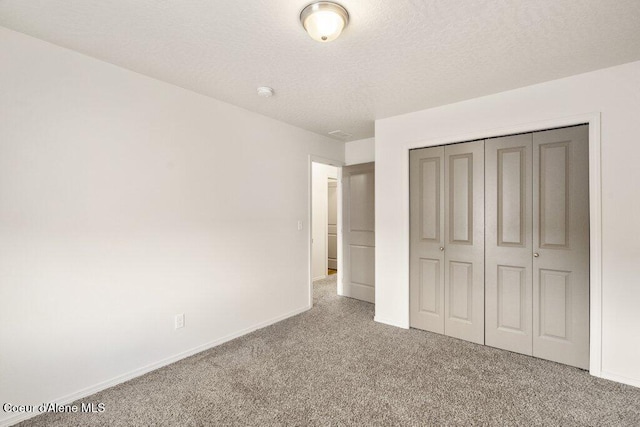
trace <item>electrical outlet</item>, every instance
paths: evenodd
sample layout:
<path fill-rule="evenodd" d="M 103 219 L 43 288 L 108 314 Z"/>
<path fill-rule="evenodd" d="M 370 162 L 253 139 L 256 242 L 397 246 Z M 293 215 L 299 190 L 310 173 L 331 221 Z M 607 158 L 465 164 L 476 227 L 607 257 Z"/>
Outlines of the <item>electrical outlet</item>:
<path fill-rule="evenodd" d="M 303 221 L 299 220 L 298 219 L 297 227 L 298 231 L 301 231 L 303 228 Z"/>
<path fill-rule="evenodd" d="M 176 314 L 174 320 L 175 329 L 183 328 L 185 325 L 185 315 L 183 314 Z"/>

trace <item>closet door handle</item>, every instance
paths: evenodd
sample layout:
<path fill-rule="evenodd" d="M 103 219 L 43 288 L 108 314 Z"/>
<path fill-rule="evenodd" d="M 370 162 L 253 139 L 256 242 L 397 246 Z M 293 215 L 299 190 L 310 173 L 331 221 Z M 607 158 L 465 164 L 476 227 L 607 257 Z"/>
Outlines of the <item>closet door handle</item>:
<path fill-rule="evenodd" d="M 532 255 L 536 258 L 540 257 L 539 256 L 539 253 L 535 253 Z"/>
<path fill-rule="evenodd" d="M 444 247 L 440 247 L 439 249 L 440 251 L 444 251 Z"/>

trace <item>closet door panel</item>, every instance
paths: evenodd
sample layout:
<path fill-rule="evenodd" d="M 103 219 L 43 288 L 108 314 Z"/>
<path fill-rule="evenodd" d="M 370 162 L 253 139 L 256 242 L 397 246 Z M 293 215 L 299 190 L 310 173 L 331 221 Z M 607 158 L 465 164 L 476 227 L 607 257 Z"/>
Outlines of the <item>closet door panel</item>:
<path fill-rule="evenodd" d="M 445 334 L 477 343 L 484 344 L 484 140 L 445 146 L 445 202 L 445 243 L 444 247 L 445 275 Z"/>
<path fill-rule="evenodd" d="M 529 355 L 532 355 L 532 142 L 533 138 L 532 134 L 488 139 L 485 144 L 485 195 L 486 199 L 485 212 L 485 250 L 485 341 L 487 345 Z"/>
<path fill-rule="evenodd" d="M 444 254 L 440 249 L 444 244 L 444 147 L 434 147 L 410 151 L 410 158 L 410 326 L 438 333 L 444 333 Z"/>
<path fill-rule="evenodd" d="M 533 241 L 534 247 L 533 270 L 533 355 L 539 357 L 587 369 L 589 364 L 589 202 L 588 179 L 588 125 L 535 133 L 533 138 L 534 182 L 534 196 Z"/>

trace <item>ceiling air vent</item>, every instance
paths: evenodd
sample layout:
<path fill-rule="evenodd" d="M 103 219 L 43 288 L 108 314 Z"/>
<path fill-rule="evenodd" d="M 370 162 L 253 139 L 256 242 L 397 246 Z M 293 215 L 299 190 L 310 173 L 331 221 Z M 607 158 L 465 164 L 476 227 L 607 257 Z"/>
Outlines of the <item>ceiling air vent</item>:
<path fill-rule="evenodd" d="M 335 138 L 346 139 L 350 138 L 352 135 L 352 134 L 345 132 L 341 130 L 333 130 L 335 131 L 328 132 L 328 134 Z"/>

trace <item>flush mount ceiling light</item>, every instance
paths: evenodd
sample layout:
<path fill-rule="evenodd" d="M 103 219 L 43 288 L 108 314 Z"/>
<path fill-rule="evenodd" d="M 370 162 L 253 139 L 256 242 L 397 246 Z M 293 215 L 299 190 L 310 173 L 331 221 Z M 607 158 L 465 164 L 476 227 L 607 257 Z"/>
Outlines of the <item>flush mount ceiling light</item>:
<path fill-rule="evenodd" d="M 336 39 L 347 25 L 349 20 L 349 15 L 346 9 L 340 5 L 336 3 L 325 1 L 319 1 L 308 5 L 301 11 L 300 19 L 303 26 L 310 36 L 315 40 L 321 42 L 329 42 Z"/>

